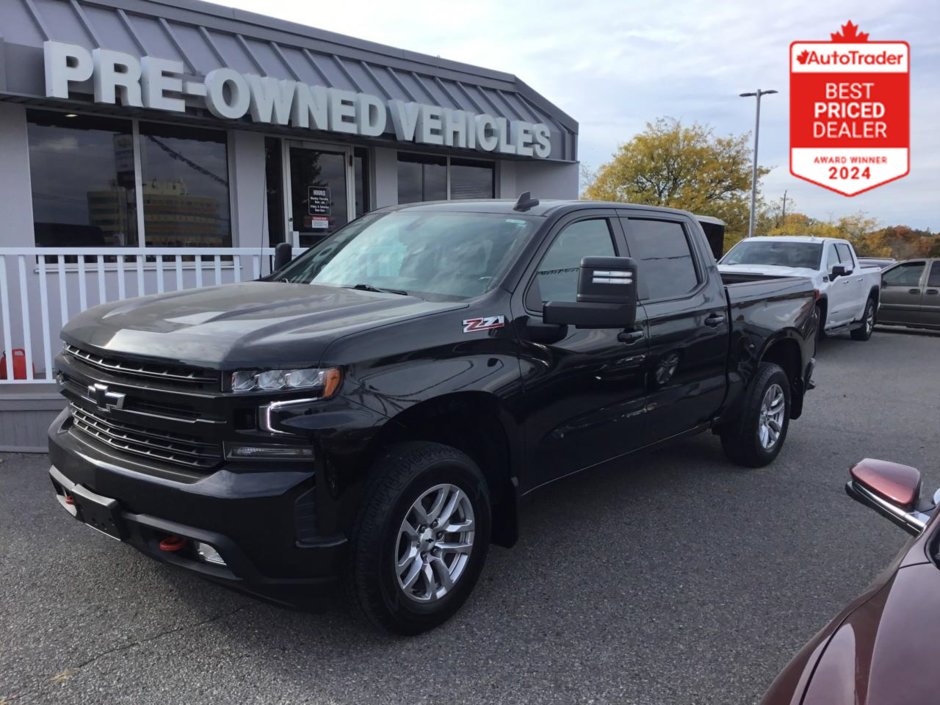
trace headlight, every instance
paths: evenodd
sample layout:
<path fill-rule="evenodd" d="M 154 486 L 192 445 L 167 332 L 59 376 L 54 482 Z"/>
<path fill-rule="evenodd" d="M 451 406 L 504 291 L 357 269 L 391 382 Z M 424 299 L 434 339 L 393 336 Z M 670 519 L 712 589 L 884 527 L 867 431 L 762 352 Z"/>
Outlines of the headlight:
<path fill-rule="evenodd" d="M 340 370 L 336 368 L 321 369 L 317 368 L 306 368 L 302 369 L 270 370 L 265 371 L 243 370 L 232 372 L 230 386 L 232 392 L 315 390 L 319 398 L 331 398 L 339 388 L 342 377 Z"/>

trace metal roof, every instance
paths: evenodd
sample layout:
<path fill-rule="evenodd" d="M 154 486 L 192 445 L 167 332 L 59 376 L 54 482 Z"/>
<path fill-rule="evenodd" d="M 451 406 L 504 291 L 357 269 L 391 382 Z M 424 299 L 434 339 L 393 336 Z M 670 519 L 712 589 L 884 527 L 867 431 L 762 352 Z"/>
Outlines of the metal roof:
<path fill-rule="evenodd" d="M 1 0 L 0 9 L 0 94 L 25 98 L 44 98 L 42 43 L 47 40 L 66 42 L 92 49 L 103 48 L 182 61 L 190 76 L 200 76 L 225 65 L 238 71 L 373 94 L 380 98 L 419 102 L 549 125 L 552 145 L 550 160 L 577 161 L 577 122 L 512 74 L 504 73 L 398 49 L 252 13 L 193 0 Z"/>

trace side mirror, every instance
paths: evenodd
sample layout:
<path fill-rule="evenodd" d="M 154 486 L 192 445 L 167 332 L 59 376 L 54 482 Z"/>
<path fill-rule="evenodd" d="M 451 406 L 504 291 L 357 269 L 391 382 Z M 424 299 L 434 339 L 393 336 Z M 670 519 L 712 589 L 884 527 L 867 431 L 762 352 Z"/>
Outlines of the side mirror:
<path fill-rule="evenodd" d="M 850 480 L 846 486 L 846 491 L 849 496 L 863 504 L 870 507 L 912 535 L 917 536 L 923 531 L 931 515 L 936 508 L 932 501 L 921 501 L 921 475 L 916 468 L 896 463 L 881 460 L 865 458 L 850 469 Z"/>
<path fill-rule="evenodd" d="M 635 322 L 637 299 L 637 265 L 633 259 L 620 257 L 584 257 L 581 262 L 578 287 L 577 302 L 545 302 L 543 309 L 543 320 L 545 324 L 562 325 L 573 325 L 578 328 L 624 329 L 632 326 Z"/>
<path fill-rule="evenodd" d="M 291 261 L 293 257 L 293 248 L 292 243 L 282 242 L 275 246 L 274 260 L 272 270 L 273 271 L 278 271 Z"/>
<path fill-rule="evenodd" d="M 844 276 L 852 272 L 844 265 L 834 265 L 831 270 L 830 279 L 835 279 L 840 276 Z"/>

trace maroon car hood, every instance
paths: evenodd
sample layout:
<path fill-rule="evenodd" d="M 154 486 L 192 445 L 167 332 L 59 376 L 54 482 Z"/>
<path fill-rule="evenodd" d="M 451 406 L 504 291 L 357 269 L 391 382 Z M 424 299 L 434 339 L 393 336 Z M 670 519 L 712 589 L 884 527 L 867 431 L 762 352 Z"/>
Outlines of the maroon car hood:
<path fill-rule="evenodd" d="M 901 568 L 879 591 L 849 614 L 833 634 L 809 680 L 802 705 L 920 705 L 936 701 L 940 690 L 940 668 L 936 665 L 935 647 L 940 630 L 940 570 L 931 563 L 918 563 Z"/>

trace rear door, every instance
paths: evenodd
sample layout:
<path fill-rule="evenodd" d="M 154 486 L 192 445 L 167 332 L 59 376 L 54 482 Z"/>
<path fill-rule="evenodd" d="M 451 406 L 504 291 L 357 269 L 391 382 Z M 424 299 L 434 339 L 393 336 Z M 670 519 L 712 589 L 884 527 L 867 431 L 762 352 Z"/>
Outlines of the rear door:
<path fill-rule="evenodd" d="M 639 298 L 646 313 L 650 347 L 646 363 L 647 424 L 649 444 L 676 435 L 708 421 L 718 412 L 726 391 L 726 366 L 730 332 L 725 291 L 712 259 L 703 252 L 701 238 L 695 238 L 691 223 L 681 217 L 630 211 L 622 220 L 630 256 L 637 261 Z"/>
<path fill-rule="evenodd" d="M 914 325 L 918 324 L 921 316 L 920 311 L 924 297 L 923 284 L 926 267 L 926 261 L 916 260 L 898 264 L 884 271 L 882 275 L 881 301 L 878 317 L 879 322 L 888 324 L 892 323 Z"/>
<path fill-rule="evenodd" d="M 515 323 L 520 339 L 520 362 L 525 393 L 524 426 L 529 460 L 529 474 L 523 492 L 557 478 L 610 459 L 641 446 L 645 440 L 644 397 L 644 369 L 647 347 L 642 307 L 638 307 L 634 329 L 578 329 L 573 326 L 546 326 L 541 322 L 544 301 L 576 302 L 580 263 L 583 257 L 624 255 L 625 246 L 611 210 L 592 209 L 565 216 L 553 228 L 512 300 Z"/>
<path fill-rule="evenodd" d="M 930 265 L 930 267 L 921 301 L 921 308 L 917 315 L 918 319 L 922 325 L 940 327 L 940 260 L 934 260 Z"/>

